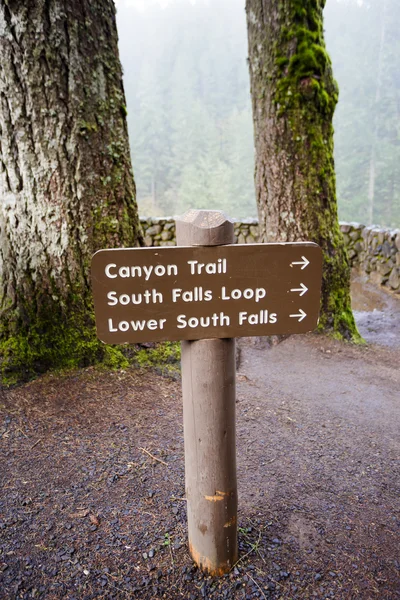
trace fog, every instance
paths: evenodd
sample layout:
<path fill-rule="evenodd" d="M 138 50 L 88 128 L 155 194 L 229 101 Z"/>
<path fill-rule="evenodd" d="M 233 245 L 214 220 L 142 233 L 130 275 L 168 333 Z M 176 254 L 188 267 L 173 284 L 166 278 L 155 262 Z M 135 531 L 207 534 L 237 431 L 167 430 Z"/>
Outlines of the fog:
<path fill-rule="evenodd" d="M 253 180 L 254 162 L 253 134 L 247 58 L 246 20 L 243 0 L 118 0 L 117 19 L 127 101 L 132 160 L 138 192 L 139 210 L 142 215 L 163 215 L 180 213 L 190 207 L 222 209 L 235 218 L 257 216 Z M 396 0 L 327 0 L 325 11 L 325 38 L 340 91 L 339 102 L 335 115 L 335 155 L 339 217 L 344 220 L 400 227 L 400 78 L 398 66 L 399 54 L 400 6 Z"/>

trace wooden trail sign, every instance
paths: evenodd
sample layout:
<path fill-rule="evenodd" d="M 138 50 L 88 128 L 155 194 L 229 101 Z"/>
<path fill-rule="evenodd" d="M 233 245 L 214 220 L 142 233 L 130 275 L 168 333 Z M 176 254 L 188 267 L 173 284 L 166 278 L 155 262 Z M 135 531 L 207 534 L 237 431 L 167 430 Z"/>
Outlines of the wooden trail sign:
<path fill-rule="evenodd" d="M 204 247 L 184 247 L 102 250 L 94 255 L 92 265 L 92 282 L 98 337 L 108 344 L 132 343 L 145 341 L 184 340 L 303 333 L 315 329 L 318 318 L 322 271 L 322 255 L 319 246 L 309 242 L 296 243 L 239 245 Z"/>
<path fill-rule="evenodd" d="M 222 212 L 191 210 L 177 221 L 177 248 L 160 248 L 101 250 L 94 255 L 92 263 L 92 281 L 98 338 L 107 343 L 118 344 L 146 341 L 182 340 L 182 385 L 185 455 L 185 470 L 189 547 L 193 559 L 202 569 L 214 575 L 222 575 L 230 570 L 238 559 L 235 411 L 235 337 L 301 333 L 313 330 L 318 321 L 322 275 L 322 252 L 318 246 L 310 242 L 275 244 L 233 245 L 233 223 Z"/>

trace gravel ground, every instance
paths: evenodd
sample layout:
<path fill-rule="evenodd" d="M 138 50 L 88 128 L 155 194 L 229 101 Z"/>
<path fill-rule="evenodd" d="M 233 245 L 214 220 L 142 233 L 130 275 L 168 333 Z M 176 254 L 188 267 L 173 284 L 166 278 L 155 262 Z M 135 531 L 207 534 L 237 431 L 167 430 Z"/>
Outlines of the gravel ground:
<path fill-rule="evenodd" d="M 226 577 L 218 579 L 201 574 L 192 563 L 187 549 L 181 397 L 180 383 L 143 370 L 107 373 L 94 368 L 62 375 L 47 375 L 26 385 L 0 393 L 0 598 L 87 599 L 112 598 L 175 599 L 263 598 L 274 599 L 392 599 L 400 597 L 399 493 L 400 353 L 399 345 L 356 347 L 314 335 L 292 337 L 273 347 L 256 338 L 239 340 L 240 358 L 237 376 L 237 440 L 239 499 L 239 562 Z"/>

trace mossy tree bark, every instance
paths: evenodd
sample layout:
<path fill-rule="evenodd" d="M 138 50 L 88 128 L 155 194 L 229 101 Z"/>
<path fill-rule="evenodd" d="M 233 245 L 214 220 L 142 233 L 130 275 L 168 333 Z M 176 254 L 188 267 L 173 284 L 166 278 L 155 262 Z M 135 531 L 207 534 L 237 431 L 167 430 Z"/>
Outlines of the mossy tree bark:
<path fill-rule="evenodd" d="M 261 241 L 289 241 L 312 240 L 322 247 L 324 259 L 320 328 L 348 339 L 357 339 L 358 335 L 351 309 L 349 289 L 350 272 L 337 215 L 333 150 L 333 134 L 332 119 L 338 96 L 337 84 L 333 78 L 331 63 L 326 51 L 323 35 L 323 0 L 246 0 L 248 32 L 249 61 L 256 155 L 255 179 Z"/>
<path fill-rule="evenodd" d="M 0 213 L 0 362 L 3 373 L 27 374 L 53 366 L 81 364 L 100 356 L 104 350 L 95 338 L 89 272 L 91 254 L 100 248 L 141 244 L 133 175 L 130 162 L 122 73 L 118 53 L 114 1 L 110 0 L 9 0 L 0 4 Z"/>

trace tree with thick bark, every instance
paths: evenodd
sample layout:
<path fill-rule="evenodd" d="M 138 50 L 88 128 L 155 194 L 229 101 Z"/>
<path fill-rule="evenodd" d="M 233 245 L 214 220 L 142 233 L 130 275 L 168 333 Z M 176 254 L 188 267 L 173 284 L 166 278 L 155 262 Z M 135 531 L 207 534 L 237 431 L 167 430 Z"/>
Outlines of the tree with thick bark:
<path fill-rule="evenodd" d="M 84 364 L 106 355 L 114 357 L 113 351 L 103 346 L 96 340 L 90 284 L 90 259 L 96 249 L 141 244 L 133 175 L 131 167 L 126 122 L 126 108 L 118 50 L 114 1 L 109 0 L 0 0 L 0 365 L 3 375 L 18 377 L 49 368 Z"/>
<path fill-rule="evenodd" d="M 325 47 L 323 32 L 323 8 L 326 0 L 246 0 L 248 34 L 249 62 L 256 155 L 255 180 L 261 241 L 278 242 L 309 240 L 318 243 L 322 247 L 324 259 L 320 322 L 320 329 L 348 339 L 360 340 L 351 310 L 350 293 L 350 270 L 338 221 L 334 171 L 332 118 L 338 98 L 338 89 L 332 73 L 331 63 Z"/>

